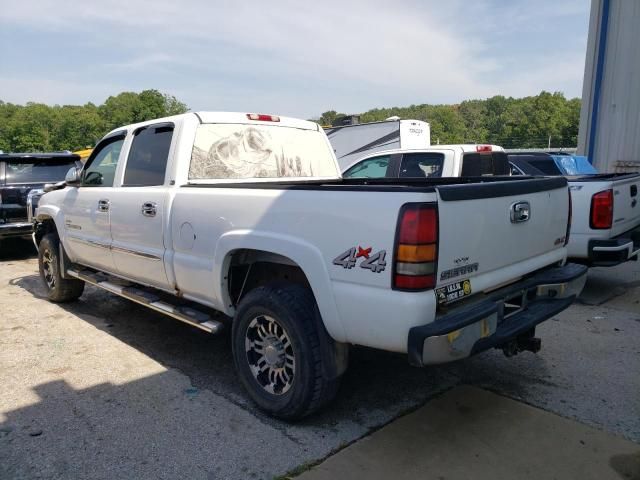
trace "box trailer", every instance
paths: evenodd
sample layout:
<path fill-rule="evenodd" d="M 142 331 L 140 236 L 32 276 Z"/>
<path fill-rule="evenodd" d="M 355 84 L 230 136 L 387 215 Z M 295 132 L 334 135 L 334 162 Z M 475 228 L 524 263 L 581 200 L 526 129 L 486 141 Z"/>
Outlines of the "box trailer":
<path fill-rule="evenodd" d="M 415 149 L 426 148 L 430 146 L 430 126 L 427 122 L 416 120 L 389 119 L 384 121 L 325 128 L 326 133 L 330 141 L 342 170 L 354 163 L 360 158 L 373 152 L 392 149 Z"/>

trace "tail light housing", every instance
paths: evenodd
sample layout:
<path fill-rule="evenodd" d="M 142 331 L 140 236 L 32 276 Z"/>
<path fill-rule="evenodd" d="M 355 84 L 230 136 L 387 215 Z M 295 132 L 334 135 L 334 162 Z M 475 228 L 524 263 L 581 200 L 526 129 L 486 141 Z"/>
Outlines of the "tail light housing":
<path fill-rule="evenodd" d="M 593 195 L 591 200 L 590 221 L 590 228 L 595 229 L 607 229 L 611 228 L 613 219 L 613 189 L 602 191 Z"/>
<path fill-rule="evenodd" d="M 420 291 L 434 288 L 436 283 L 438 248 L 438 215 L 437 204 L 419 204 L 405 204 L 400 211 L 396 235 L 396 245 L 393 269 L 393 289 L 409 291 Z"/>
<path fill-rule="evenodd" d="M 566 246 L 569 242 L 570 232 L 572 220 L 572 198 L 571 189 L 568 189 L 568 206 L 569 208 L 568 213 L 568 217 L 566 231 L 564 246 Z"/>

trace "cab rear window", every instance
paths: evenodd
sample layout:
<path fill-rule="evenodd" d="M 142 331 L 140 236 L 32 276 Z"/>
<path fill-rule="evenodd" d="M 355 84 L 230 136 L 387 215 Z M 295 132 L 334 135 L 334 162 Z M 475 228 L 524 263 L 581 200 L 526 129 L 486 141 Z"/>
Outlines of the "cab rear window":
<path fill-rule="evenodd" d="M 506 175 L 510 175 L 510 168 L 508 158 L 505 152 L 499 151 L 487 153 L 467 153 L 463 154 L 462 171 L 461 176 L 479 176 Z"/>

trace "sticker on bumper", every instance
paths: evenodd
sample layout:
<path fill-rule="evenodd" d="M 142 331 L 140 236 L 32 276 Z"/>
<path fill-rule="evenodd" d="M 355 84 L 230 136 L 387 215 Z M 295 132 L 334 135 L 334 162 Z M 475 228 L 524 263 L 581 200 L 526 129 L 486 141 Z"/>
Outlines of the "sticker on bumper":
<path fill-rule="evenodd" d="M 463 281 L 459 281 L 436 289 L 436 295 L 438 304 L 443 305 L 460 299 L 472 293 L 470 280 L 465 280 Z"/>

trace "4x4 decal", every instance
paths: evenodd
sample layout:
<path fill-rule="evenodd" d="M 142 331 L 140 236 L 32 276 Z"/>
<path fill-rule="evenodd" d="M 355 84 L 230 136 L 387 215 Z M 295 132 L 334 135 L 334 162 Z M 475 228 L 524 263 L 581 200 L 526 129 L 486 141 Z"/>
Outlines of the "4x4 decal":
<path fill-rule="evenodd" d="M 348 269 L 355 267 L 359 257 L 360 258 L 364 258 L 359 267 L 370 270 L 375 273 L 379 273 L 385 270 L 386 266 L 385 256 L 387 251 L 383 250 L 371 255 L 372 247 L 365 248 L 359 247 L 353 247 L 340 254 L 333 260 L 333 264 Z"/>

